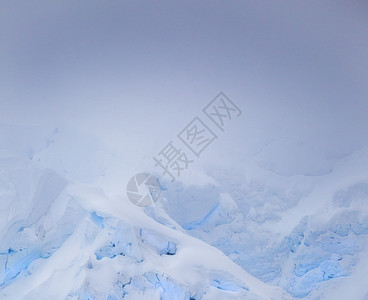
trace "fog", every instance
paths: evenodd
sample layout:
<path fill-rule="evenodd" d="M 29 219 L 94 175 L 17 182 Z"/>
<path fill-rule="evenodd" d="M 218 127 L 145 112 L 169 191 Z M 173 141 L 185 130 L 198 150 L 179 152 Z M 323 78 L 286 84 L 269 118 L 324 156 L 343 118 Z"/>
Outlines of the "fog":
<path fill-rule="evenodd" d="M 201 110 L 222 90 L 242 111 L 242 115 L 232 121 L 228 128 L 200 159 L 201 163 L 215 165 L 241 161 L 258 153 L 266 144 L 279 139 L 293 140 L 317 151 L 321 156 L 330 158 L 341 157 L 367 145 L 368 80 L 368 4 L 362 1 L 307 1 L 303 2 L 285 1 L 174 1 L 3 1 L 0 5 L 0 123 L 27 126 L 39 125 L 48 128 L 67 127 L 90 135 L 113 152 L 124 156 L 124 163 L 141 167 L 159 151 L 171 140 L 196 116 L 203 116 Z M 289 155 L 286 147 L 285 158 Z"/>

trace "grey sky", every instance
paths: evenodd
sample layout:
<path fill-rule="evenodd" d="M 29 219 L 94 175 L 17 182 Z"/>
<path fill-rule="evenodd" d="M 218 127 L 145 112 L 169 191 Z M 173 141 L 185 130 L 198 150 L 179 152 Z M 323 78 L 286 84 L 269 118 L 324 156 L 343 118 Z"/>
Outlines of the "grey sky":
<path fill-rule="evenodd" d="M 137 147 L 146 137 L 154 150 L 176 135 L 219 91 L 223 91 L 241 107 L 244 113 L 228 139 L 247 150 L 258 137 L 270 138 L 275 137 L 297 138 L 340 155 L 367 143 L 368 81 L 368 4 L 362 1 L 73 1 L 2 1 L 0 5 L 0 123 L 54 125 L 67 124 L 95 134 L 108 143 L 112 141 Z"/>

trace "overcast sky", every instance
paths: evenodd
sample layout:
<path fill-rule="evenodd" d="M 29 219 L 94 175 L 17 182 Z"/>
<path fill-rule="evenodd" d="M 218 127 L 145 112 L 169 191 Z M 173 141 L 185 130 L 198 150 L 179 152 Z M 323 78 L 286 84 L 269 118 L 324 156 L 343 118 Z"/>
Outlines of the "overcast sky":
<path fill-rule="evenodd" d="M 224 91 L 243 111 L 241 118 L 232 124 L 222 141 L 231 141 L 243 151 L 249 150 L 258 138 L 293 138 L 341 155 L 366 144 L 368 139 L 368 3 L 364 1 L 29 1 L 5 0 L 0 3 L 0 123 L 55 126 L 67 125 L 95 134 L 105 143 L 124 145 L 133 151 L 146 139 L 153 151 L 174 137 L 219 91 Z"/>

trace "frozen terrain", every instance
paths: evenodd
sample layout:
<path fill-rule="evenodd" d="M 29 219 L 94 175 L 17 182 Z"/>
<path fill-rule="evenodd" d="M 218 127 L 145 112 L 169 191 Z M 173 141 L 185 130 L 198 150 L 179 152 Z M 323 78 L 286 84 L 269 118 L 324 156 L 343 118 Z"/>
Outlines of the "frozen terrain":
<path fill-rule="evenodd" d="M 76 1 L 0 0 L 0 300 L 313 300 L 368 300 L 368 1 L 185 0 L 125 1 L 80 0 Z M 137 191 L 147 191 L 147 186 L 133 184 L 141 173 L 150 174 L 151 191 L 161 195 L 158 200 L 137 195 Z M 133 204 L 154 203 L 145 208 Z M 173 146 L 170 153 L 165 145 Z"/>
<path fill-rule="evenodd" d="M 299 165 L 293 163 L 293 169 L 272 163 L 276 149 L 269 156 L 269 148 L 277 147 L 278 151 L 294 151 L 290 155 L 303 155 L 303 149 L 290 140 L 282 140 L 268 145 L 246 163 L 248 169 L 242 174 L 236 170 L 207 169 L 207 180 L 196 184 L 178 181 L 171 183 L 162 178 L 162 197 L 152 207 L 140 208 L 130 203 L 126 196 L 107 195 L 98 179 L 106 174 L 109 164 L 97 158 L 105 150 L 90 142 L 89 155 L 95 159 L 87 177 L 78 163 L 77 153 L 61 156 L 78 135 L 67 130 L 32 130 L 36 135 L 32 137 L 26 128 L 3 125 L 0 167 L 0 194 L 2 205 L 0 212 L 0 294 L 2 299 L 263 299 L 364 299 L 368 296 L 368 289 L 364 281 L 367 262 L 368 224 L 368 150 L 364 148 L 343 157 Z M 7 129 L 18 134 L 18 139 L 8 138 Z M 82 134 L 76 139 L 81 143 L 88 143 Z"/>
<path fill-rule="evenodd" d="M 156 221 L 124 198 L 111 198 L 105 195 L 102 189 L 90 185 L 74 183 L 52 170 L 31 159 L 35 157 L 41 157 L 46 149 L 35 152 L 31 158 L 22 157 L 22 146 L 19 146 L 17 155 L 2 150 L 0 160 L 1 178 L 1 199 L 3 204 L 1 208 L 0 293 L 2 299 L 177 299 L 292 299 L 289 295 L 280 288 L 268 285 L 251 275 L 216 248 L 187 234 L 181 226 L 166 214 L 162 208 L 162 203 L 157 203 L 153 209 L 165 224 Z M 47 140 L 38 146 L 50 147 Z M 66 169 L 67 173 L 74 171 Z"/>

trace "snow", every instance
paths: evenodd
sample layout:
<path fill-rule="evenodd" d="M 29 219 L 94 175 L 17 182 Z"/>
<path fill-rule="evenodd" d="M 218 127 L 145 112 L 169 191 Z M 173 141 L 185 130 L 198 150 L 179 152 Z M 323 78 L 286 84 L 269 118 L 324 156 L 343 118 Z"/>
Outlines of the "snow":
<path fill-rule="evenodd" d="M 253 177 L 232 177 L 227 170 L 213 170 L 207 173 L 213 179 L 195 184 L 188 182 L 167 182 L 162 177 L 162 197 L 154 206 L 143 208 L 134 205 L 123 195 L 108 195 L 93 180 L 88 183 L 75 182 L 73 172 L 59 174 L 51 169 L 55 165 L 52 160 L 49 167 L 42 158 L 42 151 L 34 153 L 32 160 L 23 151 L 15 151 L 9 144 L 1 153 L 0 194 L 4 204 L 1 208 L 0 280 L 0 297 L 6 299 L 204 299 L 290 299 L 294 298 L 319 299 L 336 299 L 337 295 L 355 293 L 355 299 L 362 299 L 368 292 L 360 279 L 365 269 L 368 230 L 367 183 L 368 149 L 364 148 L 334 162 L 329 172 L 313 176 L 301 166 L 296 175 L 282 175 L 261 164 L 248 164 L 248 169 L 253 171 Z M 362 288 L 354 290 L 355 283 Z M 50 149 L 49 158 L 54 155 Z M 338 293 L 341 286 L 346 288 Z"/>
<path fill-rule="evenodd" d="M 176 299 L 216 297 L 237 297 L 250 296 L 256 299 L 292 299 L 281 289 L 266 285 L 235 264 L 219 250 L 199 240 L 189 236 L 182 230 L 177 230 L 158 223 L 143 211 L 124 198 L 111 198 L 105 195 L 101 189 L 87 185 L 74 183 L 35 162 L 16 156 L 1 154 L 1 165 L 3 170 L 2 183 L 2 193 L 15 198 L 2 214 L 8 213 L 8 222 L 2 224 L 1 253 L 2 269 L 0 296 L 7 299 L 72 299 L 76 296 L 80 299 Z M 228 199 L 221 202 L 226 204 L 232 201 Z M 19 201 L 24 201 L 24 205 L 19 205 Z"/>
<path fill-rule="evenodd" d="M 274 1 L 69 1 L 2 1 L 0 27 L 0 300 L 91 300 L 105 300 L 281 300 L 286 299 L 321 300 L 368 300 L 367 270 L 368 262 L 368 59 L 368 24 L 363 1 L 295 1 L 291 3 Z M 156 176 L 161 187 L 158 201 L 147 207 L 136 206 L 126 196 L 129 181 L 142 173 Z M 173 182 L 154 161 L 170 141 L 191 161 Z M 200 119 L 217 138 L 211 142 L 185 130 L 193 119 Z M 214 98 L 221 90 L 234 105 L 213 107 L 213 114 L 208 114 Z M 208 146 L 197 157 L 191 148 L 195 142 Z M 146 186 L 139 186 L 139 192 L 147 193 Z M 217 127 L 217 118 L 224 127 Z"/>

